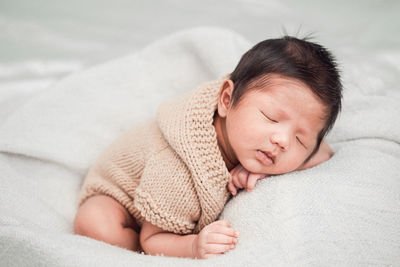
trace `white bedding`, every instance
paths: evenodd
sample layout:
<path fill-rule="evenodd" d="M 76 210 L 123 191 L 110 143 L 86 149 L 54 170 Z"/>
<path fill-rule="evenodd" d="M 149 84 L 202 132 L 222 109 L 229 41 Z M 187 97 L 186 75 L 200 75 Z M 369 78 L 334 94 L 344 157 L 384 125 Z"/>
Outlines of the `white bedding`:
<path fill-rule="evenodd" d="M 254 191 L 241 193 L 228 203 L 221 216 L 229 221 L 241 234 L 237 248 L 223 256 L 205 261 L 141 255 L 94 240 L 73 234 L 72 225 L 77 203 L 77 195 L 82 178 L 90 165 L 103 148 L 122 132 L 143 119 L 154 116 L 157 105 L 163 100 L 194 89 L 198 84 L 232 71 L 241 56 L 252 44 L 233 31 L 217 28 L 198 28 L 175 34 L 150 45 L 140 52 L 74 74 L 41 91 L 7 117 L 0 126 L 0 266 L 133 266 L 184 266 L 190 265 L 265 266 L 361 266 L 370 265 L 383 266 L 398 265 L 400 261 L 400 145 L 399 70 L 390 56 L 380 55 L 368 62 L 357 58 L 347 57 L 341 63 L 345 90 L 343 111 L 328 140 L 336 153 L 330 160 L 314 168 L 263 180 L 258 183 Z M 349 47 L 342 47 L 340 52 L 345 53 Z"/>

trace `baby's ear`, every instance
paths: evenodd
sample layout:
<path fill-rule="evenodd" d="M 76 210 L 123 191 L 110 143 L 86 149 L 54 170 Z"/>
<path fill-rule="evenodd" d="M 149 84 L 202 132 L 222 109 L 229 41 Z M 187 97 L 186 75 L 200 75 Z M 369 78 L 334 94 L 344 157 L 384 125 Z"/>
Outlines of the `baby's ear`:
<path fill-rule="evenodd" d="M 234 88 L 234 84 L 232 80 L 228 79 L 229 80 L 225 80 L 220 89 L 220 90 L 218 98 L 218 112 L 219 116 L 223 118 L 226 117 L 226 116 L 231 105 L 232 97 L 232 93 Z"/>

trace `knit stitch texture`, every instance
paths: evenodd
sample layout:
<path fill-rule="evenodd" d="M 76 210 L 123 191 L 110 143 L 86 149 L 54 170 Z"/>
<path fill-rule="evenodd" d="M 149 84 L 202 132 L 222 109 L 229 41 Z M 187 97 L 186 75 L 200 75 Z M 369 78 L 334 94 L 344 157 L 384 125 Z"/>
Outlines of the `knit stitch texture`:
<path fill-rule="evenodd" d="M 213 118 L 217 105 L 218 92 L 226 76 L 221 79 L 204 84 L 191 93 L 181 98 L 165 102 L 159 107 L 156 120 L 152 120 L 141 124 L 123 134 L 101 154 L 89 171 L 82 186 L 79 199 L 79 206 L 90 196 L 101 194 L 111 196 L 125 207 L 141 226 L 145 220 L 165 230 L 179 234 L 199 233 L 203 227 L 217 219 L 229 197 L 229 193 L 226 188 L 230 175 L 227 169 L 218 146 L 216 133 L 213 123 Z"/>

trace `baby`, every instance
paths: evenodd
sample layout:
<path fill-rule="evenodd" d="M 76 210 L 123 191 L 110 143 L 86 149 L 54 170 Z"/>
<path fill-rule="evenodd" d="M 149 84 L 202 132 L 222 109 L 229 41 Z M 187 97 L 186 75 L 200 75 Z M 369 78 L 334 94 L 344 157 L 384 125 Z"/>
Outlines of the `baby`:
<path fill-rule="evenodd" d="M 142 251 L 151 255 L 161 254 L 168 256 L 199 258 L 208 258 L 225 253 L 234 248 L 238 241 L 238 231 L 232 228 L 227 221 L 217 219 L 227 201 L 242 188 L 252 190 L 258 180 L 270 175 L 281 174 L 314 166 L 330 158 L 333 153 L 323 139 L 333 125 L 340 110 L 342 85 L 334 58 L 324 47 L 306 40 L 286 36 L 279 39 L 270 39 L 259 43 L 244 54 L 234 71 L 218 80 L 203 85 L 187 96 L 162 104 L 158 110 L 156 119 L 144 123 L 125 133 L 103 152 L 90 169 L 84 181 L 80 195 L 79 208 L 74 221 L 75 233 L 135 251 Z"/>

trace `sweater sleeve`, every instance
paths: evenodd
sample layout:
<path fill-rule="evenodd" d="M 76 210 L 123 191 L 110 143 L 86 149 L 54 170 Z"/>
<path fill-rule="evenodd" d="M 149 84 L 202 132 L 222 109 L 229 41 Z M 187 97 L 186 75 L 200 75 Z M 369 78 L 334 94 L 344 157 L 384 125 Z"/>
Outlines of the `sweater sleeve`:
<path fill-rule="evenodd" d="M 141 215 L 143 219 L 167 231 L 179 234 L 187 234 L 192 233 L 200 216 L 201 209 L 189 170 L 179 157 L 171 148 L 167 146 L 147 160 L 139 185 L 136 189 L 136 195 L 134 201 L 134 205 Z"/>

